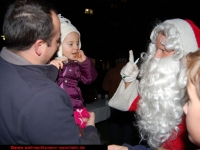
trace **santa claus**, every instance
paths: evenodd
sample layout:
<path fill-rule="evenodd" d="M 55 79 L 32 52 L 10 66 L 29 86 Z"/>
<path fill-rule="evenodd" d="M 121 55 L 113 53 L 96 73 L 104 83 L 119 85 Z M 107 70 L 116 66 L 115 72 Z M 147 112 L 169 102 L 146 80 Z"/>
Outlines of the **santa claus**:
<path fill-rule="evenodd" d="M 142 53 L 141 58 L 141 64 L 139 69 L 134 62 L 132 50 L 130 51 L 129 62 L 125 65 L 121 71 L 122 80 L 116 92 L 109 102 L 110 106 L 123 111 L 137 111 L 137 123 L 142 139 L 146 139 L 151 149 L 157 149 L 160 147 L 167 149 L 179 150 L 188 149 L 186 148 L 192 149 L 192 144 L 188 141 L 187 132 L 185 125 L 185 117 L 182 108 L 187 98 L 186 88 L 187 80 L 184 63 L 184 56 L 191 52 L 196 51 L 200 46 L 200 30 L 191 20 L 171 19 L 172 20 L 167 20 L 157 25 L 153 30 L 150 36 L 151 41 L 149 45 L 147 53 Z"/>

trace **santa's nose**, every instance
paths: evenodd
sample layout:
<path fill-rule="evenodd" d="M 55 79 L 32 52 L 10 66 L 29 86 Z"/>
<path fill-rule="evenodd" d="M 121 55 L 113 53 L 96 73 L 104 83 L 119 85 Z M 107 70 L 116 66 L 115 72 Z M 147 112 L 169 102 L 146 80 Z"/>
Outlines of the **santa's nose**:
<path fill-rule="evenodd" d="M 163 56 L 163 52 L 161 50 L 157 50 L 155 54 L 154 55 L 155 58 L 162 58 Z"/>

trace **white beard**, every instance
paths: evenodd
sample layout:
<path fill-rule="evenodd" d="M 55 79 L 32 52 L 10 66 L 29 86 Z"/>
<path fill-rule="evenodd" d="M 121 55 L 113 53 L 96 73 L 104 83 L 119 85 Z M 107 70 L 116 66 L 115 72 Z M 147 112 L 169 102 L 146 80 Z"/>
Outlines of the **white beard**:
<path fill-rule="evenodd" d="M 138 124 L 142 138 L 146 139 L 151 148 L 157 149 L 164 142 L 170 137 L 174 131 L 178 131 L 178 125 L 181 123 L 183 112 L 182 108 L 183 104 L 182 99 L 185 95 L 185 88 L 182 88 L 178 82 L 179 74 L 181 68 L 181 64 L 179 60 L 177 61 L 173 60 L 171 56 L 169 57 L 158 59 L 153 58 L 153 56 L 149 56 L 149 58 L 142 64 L 140 72 L 141 80 L 139 84 L 139 91 L 141 96 L 141 100 L 139 102 L 137 111 L 138 117 Z M 177 135 L 173 133 L 174 137 L 173 138 Z"/>

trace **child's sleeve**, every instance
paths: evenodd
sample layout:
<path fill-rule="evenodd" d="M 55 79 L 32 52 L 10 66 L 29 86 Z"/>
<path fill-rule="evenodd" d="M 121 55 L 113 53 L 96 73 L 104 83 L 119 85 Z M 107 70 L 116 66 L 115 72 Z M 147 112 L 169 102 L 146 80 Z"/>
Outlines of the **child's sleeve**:
<path fill-rule="evenodd" d="M 90 58 L 87 57 L 85 61 L 81 62 L 78 62 L 79 67 L 80 69 L 81 77 L 81 81 L 85 84 L 89 84 L 93 82 L 97 77 L 98 74 L 93 62 L 92 62 Z"/>

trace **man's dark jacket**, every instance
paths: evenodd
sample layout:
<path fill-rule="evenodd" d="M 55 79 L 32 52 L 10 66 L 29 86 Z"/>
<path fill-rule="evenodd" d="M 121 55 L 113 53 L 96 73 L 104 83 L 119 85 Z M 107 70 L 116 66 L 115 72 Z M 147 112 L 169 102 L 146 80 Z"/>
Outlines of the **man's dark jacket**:
<path fill-rule="evenodd" d="M 69 97 L 55 82 L 57 77 L 58 71 L 56 67 L 52 65 L 32 65 L 27 61 L 21 57 L 9 51 L 4 47 L 1 52 L 0 63 L 0 143 L 3 145 L 42 145 L 49 145 L 82 144 L 100 144 L 99 136 L 98 136 L 96 127 L 90 126 L 86 127 L 83 135 L 79 138 L 79 131 L 74 121 L 72 105 Z"/>

